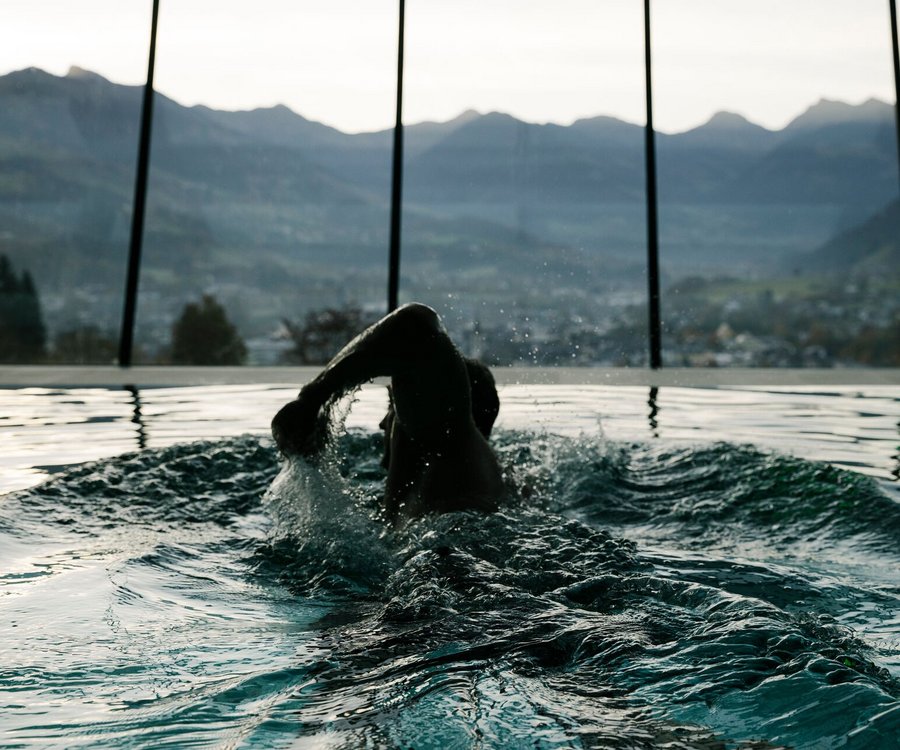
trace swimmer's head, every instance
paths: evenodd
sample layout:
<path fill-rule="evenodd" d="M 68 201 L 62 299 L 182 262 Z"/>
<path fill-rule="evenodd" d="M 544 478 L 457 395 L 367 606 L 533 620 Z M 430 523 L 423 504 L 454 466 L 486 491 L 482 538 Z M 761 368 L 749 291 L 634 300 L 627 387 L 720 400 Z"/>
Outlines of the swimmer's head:
<path fill-rule="evenodd" d="M 465 358 L 465 362 L 469 378 L 470 386 L 473 418 L 478 429 L 485 438 L 489 437 L 494 423 L 499 412 L 500 405 L 494 378 L 488 367 L 477 360 Z"/>
<path fill-rule="evenodd" d="M 381 462 L 383 468 L 388 469 L 390 465 L 391 445 L 392 434 L 395 415 L 393 403 L 393 398 L 391 386 L 387 387 L 389 399 L 388 409 L 386 414 L 379 424 L 379 428 L 383 431 L 383 454 Z"/>
<path fill-rule="evenodd" d="M 477 360 L 464 358 L 470 385 L 472 416 L 478 430 L 486 439 L 490 436 L 493 425 L 499 412 L 499 400 L 493 375 L 487 366 Z M 378 426 L 384 431 L 382 466 L 386 469 L 390 467 L 391 438 L 395 417 L 392 390 L 388 385 L 389 403 L 387 413 Z"/>

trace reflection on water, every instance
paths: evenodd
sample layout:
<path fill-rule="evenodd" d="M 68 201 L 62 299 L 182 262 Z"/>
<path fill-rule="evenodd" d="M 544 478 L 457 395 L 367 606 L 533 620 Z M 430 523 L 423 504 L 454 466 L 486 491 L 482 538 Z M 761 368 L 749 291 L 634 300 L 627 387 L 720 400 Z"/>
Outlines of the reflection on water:
<path fill-rule="evenodd" d="M 649 412 L 648 420 L 651 437 L 659 437 L 658 426 L 658 422 L 657 418 L 659 413 L 658 405 L 657 401 L 659 393 L 659 387 L 653 386 L 650 388 L 648 400 Z"/>
<path fill-rule="evenodd" d="M 855 470 L 886 480 L 897 480 L 900 406 L 897 388 L 873 386 L 832 388 L 825 392 L 816 388 L 654 388 L 632 387 L 537 385 L 502 385 L 499 429 L 535 429 L 561 435 L 602 435 L 614 441 L 646 440 L 653 437 L 672 441 L 749 443 Z M 268 435 L 270 419 L 282 404 L 296 396 L 296 387 L 254 385 L 129 389 L 0 389 L 0 492 L 30 486 L 65 466 L 147 447 L 162 447 L 185 441 L 249 434 Z M 374 430 L 383 415 L 387 399 L 381 386 L 368 386 L 358 393 L 347 425 Z"/>
<path fill-rule="evenodd" d="M 148 446 L 146 427 L 144 423 L 141 407 L 141 401 L 139 389 L 135 386 L 129 385 L 124 387 L 131 395 L 134 412 L 131 420 L 137 427 L 137 446 L 140 451 Z"/>

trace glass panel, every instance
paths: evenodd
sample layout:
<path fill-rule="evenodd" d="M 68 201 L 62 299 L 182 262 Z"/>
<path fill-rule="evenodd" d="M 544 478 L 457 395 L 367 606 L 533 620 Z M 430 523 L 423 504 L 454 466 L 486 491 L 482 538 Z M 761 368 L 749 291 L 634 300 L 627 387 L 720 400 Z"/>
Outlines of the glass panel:
<path fill-rule="evenodd" d="M 139 83 L 145 78 L 151 4 L 95 0 L 73 3 L 63 0 L 5 0 L 0 11 L 0 362 L 112 363 L 116 356 L 122 310 L 140 107 Z"/>
<path fill-rule="evenodd" d="M 164 4 L 158 24 L 157 99 L 148 202 L 148 219 L 136 334 L 139 361 L 208 364 L 267 364 L 321 360 L 334 353 L 331 344 L 371 315 L 385 312 L 391 132 L 394 110 L 397 22 L 395 1 L 283 2 L 264 0 L 255 3 L 206 1 Z"/>
<path fill-rule="evenodd" d="M 639 364 L 646 361 L 646 314 L 636 326 L 631 323 L 632 307 L 646 310 L 643 142 L 643 78 L 642 13 L 640 3 L 575 0 L 526 4 L 515 0 L 432 2 L 411 0 L 407 3 L 406 132 L 402 298 L 421 300 L 436 307 L 465 352 L 497 364 Z"/>
<path fill-rule="evenodd" d="M 680 0 L 653 4 L 655 115 L 661 134 L 658 140 L 663 285 L 664 361 L 668 365 L 769 366 L 818 366 L 897 363 L 900 298 L 898 190 L 889 19 L 883 0 L 763 0 L 749 5 L 709 0 Z"/>

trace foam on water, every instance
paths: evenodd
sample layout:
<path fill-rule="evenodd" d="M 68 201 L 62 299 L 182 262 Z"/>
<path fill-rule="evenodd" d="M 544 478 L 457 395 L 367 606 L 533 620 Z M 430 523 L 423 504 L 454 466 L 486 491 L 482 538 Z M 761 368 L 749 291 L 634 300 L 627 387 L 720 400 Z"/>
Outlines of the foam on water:
<path fill-rule="evenodd" d="M 280 466 L 269 441 L 249 436 L 156 449 L 83 465 L 0 502 L 0 608 L 2 746 L 14 747 L 714 748 L 719 747 L 896 748 L 900 737 L 900 509 L 873 480 L 831 466 L 726 443 L 698 445 L 622 442 L 501 430 L 494 441 L 519 498 L 494 515 L 463 513 L 423 518 L 395 531 L 380 519 L 380 435 L 351 430 L 316 467 L 300 460 Z"/>

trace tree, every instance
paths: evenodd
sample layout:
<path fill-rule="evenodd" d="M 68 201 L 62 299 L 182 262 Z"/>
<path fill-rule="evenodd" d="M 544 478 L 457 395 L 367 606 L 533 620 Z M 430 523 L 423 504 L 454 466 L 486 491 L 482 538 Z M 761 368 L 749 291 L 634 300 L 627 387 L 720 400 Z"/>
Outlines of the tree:
<path fill-rule="evenodd" d="M 309 311 L 306 315 L 302 324 L 286 320 L 282 320 L 294 344 L 293 348 L 284 354 L 284 359 L 289 363 L 305 365 L 325 364 L 350 340 L 375 320 L 371 316 L 366 316 L 360 308 L 352 306 L 343 307 Z"/>
<path fill-rule="evenodd" d="M 19 278 L 7 256 L 0 255 L 0 361 L 11 363 L 25 363 L 41 361 L 45 356 L 46 333 L 39 296 L 30 273 L 25 270 Z"/>
<path fill-rule="evenodd" d="M 118 343 L 114 335 L 101 331 L 96 325 L 84 325 L 79 327 L 72 328 L 59 332 L 54 338 L 53 346 L 50 358 L 53 362 L 72 364 L 111 364 L 115 362 L 118 351 Z"/>
<path fill-rule="evenodd" d="M 212 295 L 204 295 L 200 303 L 189 303 L 183 309 L 172 330 L 172 360 L 174 364 L 191 365 L 241 365 L 245 363 L 247 354 L 246 346 L 232 323 L 228 320 L 225 310 Z"/>

